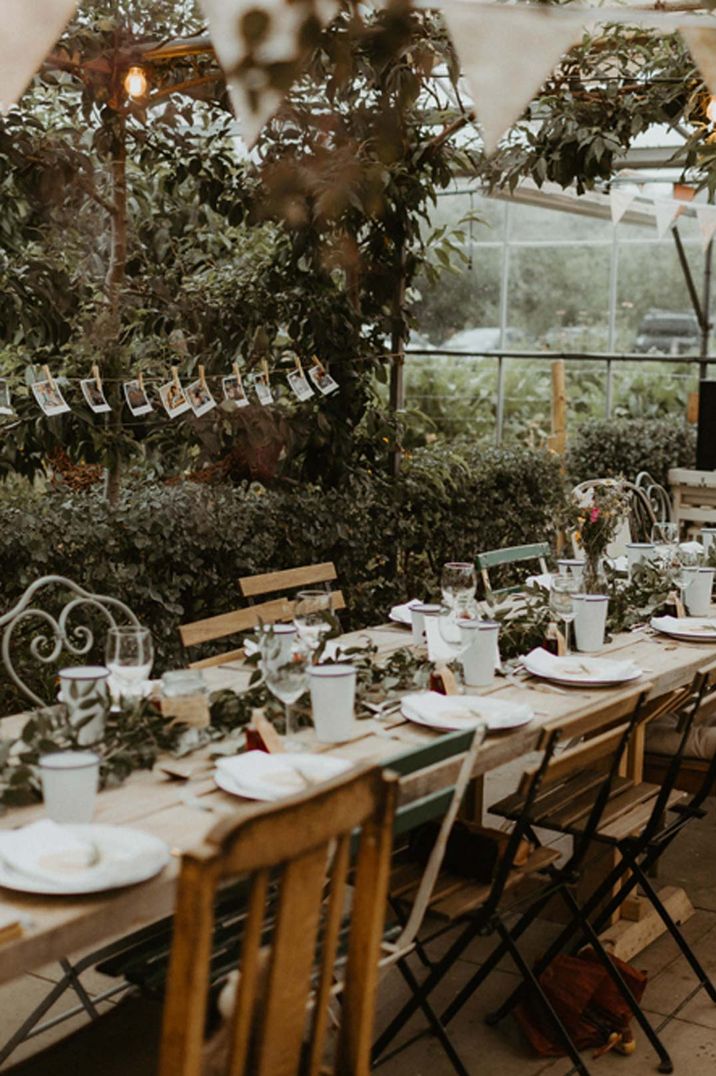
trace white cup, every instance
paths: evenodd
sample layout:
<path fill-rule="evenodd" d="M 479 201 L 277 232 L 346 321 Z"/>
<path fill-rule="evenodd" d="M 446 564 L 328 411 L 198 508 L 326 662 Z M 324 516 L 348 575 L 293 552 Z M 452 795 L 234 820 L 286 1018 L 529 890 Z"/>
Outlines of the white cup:
<path fill-rule="evenodd" d="M 633 569 L 640 563 L 653 561 L 657 555 L 657 547 L 652 543 L 626 543 L 626 552 L 628 568 L 628 572 L 630 576 Z"/>
<path fill-rule="evenodd" d="M 591 595 L 579 594 L 573 596 L 573 603 L 575 611 L 574 625 L 575 645 L 577 650 L 583 652 L 595 652 L 600 650 L 604 643 L 609 598 L 604 595 Z"/>
<path fill-rule="evenodd" d="M 499 660 L 498 642 L 499 632 L 499 623 L 491 621 L 466 620 L 459 625 L 463 643 L 467 646 L 460 658 L 463 670 L 465 685 L 471 687 L 486 686 L 492 683 L 496 666 Z"/>
<path fill-rule="evenodd" d="M 356 666 L 340 664 L 311 665 L 308 670 L 313 721 L 317 738 L 321 743 L 341 743 L 355 738 L 358 733 L 358 726 L 354 716 L 354 709 L 356 686 Z"/>
<path fill-rule="evenodd" d="M 560 575 L 565 576 L 572 575 L 578 585 L 582 586 L 585 564 L 585 560 L 580 558 L 559 558 L 557 562 L 558 571 Z"/>
<path fill-rule="evenodd" d="M 441 606 L 433 604 L 426 604 L 422 603 L 411 606 L 412 643 L 417 646 L 426 644 L 425 615 L 435 614 L 439 613 Z"/>
<path fill-rule="evenodd" d="M 706 616 L 710 614 L 711 598 L 714 575 L 714 568 L 690 567 L 683 569 L 684 577 L 687 583 L 684 589 L 684 603 L 689 616 Z"/>
<path fill-rule="evenodd" d="M 716 528 L 710 527 L 702 527 L 700 534 L 705 554 L 708 555 L 709 552 L 716 539 Z"/>
<path fill-rule="evenodd" d="M 105 666 L 80 666 L 61 669 L 59 673 L 60 688 L 58 695 L 59 701 L 66 705 L 70 726 L 78 727 L 77 742 L 83 746 L 99 742 L 103 736 L 109 691 L 108 683 L 109 671 Z"/>
<path fill-rule="evenodd" d="M 39 764 L 46 815 L 53 821 L 60 824 L 88 823 L 92 821 L 98 784 L 100 759 L 93 752 L 64 751 L 40 756 Z"/>

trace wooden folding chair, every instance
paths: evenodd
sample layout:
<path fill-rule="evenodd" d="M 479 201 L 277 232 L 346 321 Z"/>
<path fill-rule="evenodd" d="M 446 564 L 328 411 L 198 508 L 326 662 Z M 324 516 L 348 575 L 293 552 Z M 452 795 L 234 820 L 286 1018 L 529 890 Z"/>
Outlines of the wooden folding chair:
<path fill-rule="evenodd" d="M 285 595 L 256 603 L 255 598 L 301 588 L 327 588 L 329 583 L 337 578 L 335 567 L 331 561 L 320 564 L 239 578 L 239 585 L 242 595 L 248 599 L 250 607 L 235 610 L 198 621 L 180 625 L 178 629 L 183 647 L 188 648 L 230 637 L 239 633 L 253 631 L 261 620 L 264 624 L 290 620 L 293 615 L 294 601 Z M 244 654 L 243 647 L 189 663 L 191 668 L 207 668 L 242 658 Z M 331 591 L 331 604 L 334 611 L 347 608 L 341 590 Z"/>
<path fill-rule="evenodd" d="M 596 711 L 586 711 L 561 724 L 556 722 L 545 728 L 541 746 L 543 754 L 538 765 L 525 770 L 516 796 L 509 798 L 515 824 L 491 884 L 464 883 L 463 893 L 447 892 L 430 906 L 433 912 L 446 918 L 452 928 L 463 928 L 409 1000 L 378 1039 L 373 1055 L 377 1057 L 448 973 L 475 936 L 496 933 L 501 941 L 438 1019 L 442 1031 L 506 954 L 511 956 L 526 985 L 530 986 L 542 1000 L 578 1072 L 588 1072 L 567 1032 L 542 989 L 537 976 L 521 954 L 517 942 L 547 903 L 560 893 L 567 904 L 573 920 L 581 924 L 581 915 L 570 889 L 584 861 L 589 843 L 589 833 L 577 843 L 567 863 L 560 867 L 555 866 L 558 855 L 553 849 L 541 848 L 532 827 L 544 803 L 568 802 L 569 797 L 581 796 L 588 805 L 589 832 L 593 831 L 607 807 L 623 755 L 641 718 L 644 696 L 650 685 L 637 689 L 630 688 Z M 627 987 L 595 938 L 590 937 L 609 972 L 660 1054 L 668 1057 Z M 523 837 L 530 837 L 537 847 L 533 857 L 536 868 L 528 862 L 520 871 L 514 867 L 515 856 Z M 559 736 L 570 739 L 592 733 L 590 740 L 555 756 L 554 749 Z M 537 896 L 521 897 L 518 884 L 528 876 L 536 881 L 541 873 L 543 883 Z M 522 907 L 522 914 L 516 926 L 508 929 L 504 916 Z"/>
<path fill-rule="evenodd" d="M 259 807 L 247 817 L 219 822 L 199 848 L 183 856 L 164 1016 L 159 1076 L 200 1076 L 209 986 L 215 904 L 219 887 L 230 879 L 246 878 L 249 885 L 248 908 L 240 960 L 240 977 L 230 1024 L 226 1073 L 235 1076 L 316 1076 L 326 1070 L 345 1076 L 367 1076 L 380 951 L 384 923 L 397 778 L 375 769 L 361 771 L 276 805 Z M 340 1022 L 335 1052 L 329 1069 L 324 1068 L 324 1052 L 340 930 L 347 893 L 347 879 L 356 828 L 359 828 Z M 275 918 L 268 936 L 264 924 L 269 886 L 277 885 Z"/>
<path fill-rule="evenodd" d="M 520 584 L 494 589 L 492 588 L 489 577 L 489 569 L 535 560 L 538 562 L 540 572 L 545 574 L 548 570 L 546 560 L 550 553 L 550 547 L 548 543 L 543 542 L 492 550 L 478 554 L 476 558 L 476 564 L 481 574 L 486 596 L 495 596 L 515 593 L 523 589 Z"/>

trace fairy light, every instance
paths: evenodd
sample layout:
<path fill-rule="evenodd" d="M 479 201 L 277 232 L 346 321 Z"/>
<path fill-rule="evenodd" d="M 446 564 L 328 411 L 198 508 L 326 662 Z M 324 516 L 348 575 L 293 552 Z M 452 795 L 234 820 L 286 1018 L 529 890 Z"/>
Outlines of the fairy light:
<path fill-rule="evenodd" d="M 135 65 L 128 69 L 124 79 L 124 87 L 128 96 L 134 99 L 140 99 L 146 96 L 148 86 L 148 82 L 146 74 L 143 68 Z"/>

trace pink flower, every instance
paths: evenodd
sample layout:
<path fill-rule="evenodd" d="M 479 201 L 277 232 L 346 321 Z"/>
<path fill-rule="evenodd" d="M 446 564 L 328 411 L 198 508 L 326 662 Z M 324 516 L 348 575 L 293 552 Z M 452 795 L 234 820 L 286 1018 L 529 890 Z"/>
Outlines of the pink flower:
<path fill-rule="evenodd" d="M 596 523 L 600 516 L 600 508 L 595 506 L 591 509 L 590 516 L 590 523 Z"/>

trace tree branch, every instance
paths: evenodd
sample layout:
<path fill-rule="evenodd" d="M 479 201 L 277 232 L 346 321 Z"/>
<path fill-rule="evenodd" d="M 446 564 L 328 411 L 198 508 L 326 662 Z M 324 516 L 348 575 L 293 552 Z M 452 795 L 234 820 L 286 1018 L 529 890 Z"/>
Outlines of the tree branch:
<path fill-rule="evenodd" d="M 77 181 L 82 190 L 108 213 L 113 218 L 116 214 L 117 210 L 114 204 L 98 192 L 93 183 L 81 174 L 77 174 Z"/>

